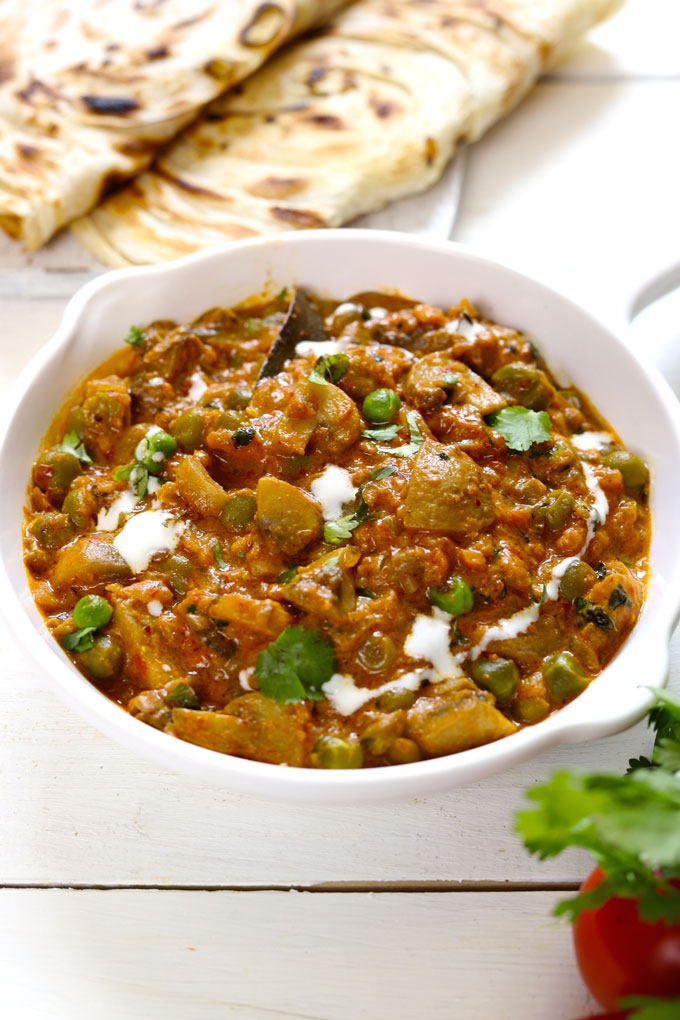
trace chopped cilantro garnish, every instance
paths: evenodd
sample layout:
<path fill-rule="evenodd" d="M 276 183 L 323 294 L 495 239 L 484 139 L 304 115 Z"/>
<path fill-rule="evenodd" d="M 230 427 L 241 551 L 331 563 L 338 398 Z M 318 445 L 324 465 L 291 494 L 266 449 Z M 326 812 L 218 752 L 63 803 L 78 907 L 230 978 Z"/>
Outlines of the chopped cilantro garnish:
<path fill-rule="evenodd" d="M 377 594 L 371 589 L 362 587 L 358 587 L 356 590 L 356 594 L 361 597 L 372 599 L 378 598 Z"/>
<path fill-rule="evenodd" d="M 408 411 L 406 417 L 409 433 L 409 442 L 399 447 L 386 447 L 385 451 L 394 456 L 403 457 L 408 457 L 416 453 L 424 441 L 424 436 L 420 433 L 415 412 Z M 382 445 L 393 440 L 397 437 L 402 426 L 397 423 L 373 429 L 367 429 L 362 432 L 363 437 L 374 441 Z"/>
<path fill-rule="evenodd" d="M 439 384 L 444 388 L 453 388 L 458 384 L 459 378 L 458 376 L 452 373 L 447 373 L 439 380 Z"/>
<path fill-rule="evenodd" d="M 326 385 L 329 382 L 336 384 L 343 376 L 346 372 L 349 366 L 349 357 L 341 352 L 320 357 L 317 361 L 315 366 L 307 378 L 314 383 Z"/>
<path fill-rule="evenodd" d="M 409 443 L 390 450 L 391 455 L 401 457 L 409 457 L 418 452 L 424 441 L 424 436 L 420 433 L 415 412 L 409 411 L 406 416 L 409 430 Z"/>
<path fill-rule="evenodd" d="M 544 411 L 534 411 L 521 406 L 514 406 L 504 408 L 486 417 L 486 422 L 504 438 L 509 449 L 519 453 L 529 450 L 532 445 L 550 440 L 552 435 L 549 415 Z"/>
<path fill-rule="evenodd" d="M 77 458 L 81 463 L 88 464 L 92 464 L 93 462 L 81 439 L 75 431 L 71 431 L 66 434 L 61 443 L 56 446 L 57 450 L 71 454 Z"/>
<path fill-rule="evenodd" d="M 606 566 L 603 562 L 599 562 L 595 568 L 595 572 L 598 579 L 601 580 L 606 576 L 607 570 Z"/>
<path fill-rule="evenodd" d="M 124 338 L 124 342 L 134 347 L 141 348 L 144 344 L 144 330 L 135 326 L 131 326 L 127 334 Z"/>
<path fill-rule="evenodd" d="M 173 687 L 166 695 L 165 700 L 178 707 L 190 709 L 196 709 L 200 708 L 200 702 L 193 689 L 182 681 Z"/>
<path fill-rule="evenodd" d="M 250 444 L 255 437 L 255 432 L 254 428 L 247 426 L 240 426 L 232 436 L 232 442 L 235 448 L 243 447 Z"/>
<path fill-rule="evenodd" d="M 282 571 L 278 578 L 278 582 L 283 584 L 287 584 L 291 582 L 294 578 L 297 572 L 298 568 L 297 566 L 292 566 Z"/>
<path fill-rule="evenodd" d="M 197 610 L 197 606 L 196 604 L 192 604 L 187 607 L 187 611 L 186 609 L 187 614 L 192 615 L 196 614 Z"/>
<path fill-rule="evenodd" d="M 368 520 L 370 515 L 370 509 L 363 496 L 363 486 L 359 490 L 359 496 L 356 508 L 353 513 L 328 522 L 324 526 L 324 540 L 331 544 L 337 544 L 350 538 L 353 531 L 361 524 Z"/>
<path fill-rule="evenodd" d="M 611 591 L 608 602 L 608 607 L 610 610 L 614 610 L 622 606 L 629 604 L 629 600 L 622 585 L 618 584 L 616 588 Z"/>
<path fill-rule="evenodd" d="M 604 631 L 614 630 L 615 626 L 612 620 L 602 608 L 596 605 L 591 601 L 582 597 L 578 597 L 574 604 L 578 615 L 587 621 L 593 623 L 600 629 Z"/>
<path fill-rule="evenodd" d="M 215 551 L 214 549 L 216 563 L 221 570 L 227 570 L 227 565 L 223 557 L 222 552 L 221 545 L 218 539 L 215 543 Z"/>
<path fill-rule="evenodd" d="M 128 481 L 131 489 L 137 494 L 138 499 L 142 499 L 147 495 L 149 478 L 149 473 L 147 469 L 140 464 L 136 463 L 116 469 L 113 473 L 113 478 L 116 480 Z"/>
<path fill-rule="evenodd" d="M 94 644 L 93 634 L 97 628 L 93 627 L 84 627 L 72 633 L 65 635 L 61 638 L 62 645 L 67 651 L 80 652 L 86 651 L 92 648 Z"/>
<path fill-rule="evenodd" d="M 370 480 L 376 481 L 385 479 L 397 472 L 397 468 L 392 465 L 386 465 L 374 470 L 370 475 Z"/>
<path fill-rule="evenodd" d="M 336 670 L 336 659 L 333 646 L 316 631 L 299 626 L 289 626 L 269 646 L 259 653 L 254 671 L 260 692 L 282 704 L 299 702 L 307 698 L 317 700 L 323 698 L 322 685 L 329 680 Z"/>
<path fill-rule="evenodd" d="M 353 531 L 358 527 L 361 522 L 357 518 L 356 512 L 339 518 L 333 521 L 327 522 L 324 526 L 324 540 L 329 543 L 333 544 L 337 544 L 350 538 Z"/>
<path fill-rule="evenodd" d="M 367 429 L 362 432 L 362 437 L 380 443 L 386 443 L 397 438 L 400 429 L 400 425 L 396 423 L 371 429 Z"/>

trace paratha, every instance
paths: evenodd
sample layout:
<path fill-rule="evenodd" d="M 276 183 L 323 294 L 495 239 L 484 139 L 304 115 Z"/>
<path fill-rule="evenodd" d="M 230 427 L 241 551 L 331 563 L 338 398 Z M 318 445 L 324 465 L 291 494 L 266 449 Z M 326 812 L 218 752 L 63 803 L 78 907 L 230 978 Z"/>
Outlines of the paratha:
<path fill-rule="evenodd" d="M 154 167 L 75 225 L 77 234 L 100 259 L 115 265 L 155 262 L 173 258 L 215 243 L 284 229 L 338 226 L 398 198 L 421 191 L 437 180 L 461 140 L 474 141 L 523 97 L 539 76 L 582 32 L 618 7 L 619 0 L 361 0 L 338 14 L 328 27 L 288 48 L 238 88 L 219 98 L 159 159 Z"/>
<path fill-rule="evenodd" d="M 61 226 L 93 207 L 112 184 L 125 180 L 147 167 L 159 148 L 187 124 L 206 103 L 259 67 L 277 47 L 297 33 L 321 22 L 349 0 L 280 0 L 265 3 L 255 0 L 24 0 L 20 3 L 6 0 L 0 6 L 4 34 L 0 45 L 0 226 L 31 248 L 39 247 Z"/>

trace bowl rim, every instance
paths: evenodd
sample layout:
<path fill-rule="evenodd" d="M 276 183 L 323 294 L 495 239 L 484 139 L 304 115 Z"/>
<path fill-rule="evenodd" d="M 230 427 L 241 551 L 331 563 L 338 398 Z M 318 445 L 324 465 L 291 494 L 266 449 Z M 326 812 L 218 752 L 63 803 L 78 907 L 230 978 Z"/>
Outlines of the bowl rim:
<path fill-rule="evenodd" d="M 556 745 L 612 735 L 640 720 L 654 701 L 652 693 L 642 686 L 628 692 L 627 701 L 605 718 L 591 719 L 578 710 L 580 697 L 541 722 L 491 744 L 407 765 L 336 772 L 274 765 L 226 755 L 176 739 L 139 721 L 111 701 L 79 673 L 43 625 L 42 633 L 30 615 L 24 595 L 14 587 L 2 555 L 8 536 L 0 534 L 0 606 L 19 646 L 46 675 L 69 705 L 101 731 L 158 764 L 243 791 L 294 801 L 366 802 L 415 796 L 467 783 L 511 767 Z M 406 233 L 358 229 L 294 231 L 217 245 L 164 264 L 128 267 L 103 273 L 81 287 L 66 305 L 59 327 L 19 374 L 13 385 L 0 439 L 0 471 L 6 460 L 12 423 L 53 358 L 74 334 L 86 309 L 112 289 L 124 288 L 130 279 L 181 276 L 188 266 L 216 264 L 249 249 L 321 244 L 334 246 L 386 244 L 412 253 L 426 251 L 444 256 L 455 254 L 468 262 L 498 269 L 521 286 L 537 288 L 547 300 L 571 306 L 589 326 L 605 331 L 616 345 L 629 351 L 637 367 L 654 389 L 658 410 L 672 427 L 676 446 L 680 449 L 680 403 L 654 365 L 644 363 L 621 339 L 581 306 L 546 284 L 454 241 L 434 241 Z M 669 642 L 680 613 L 680 559 L 678 555 L 660 608 L 646 625 L 658 646 L 654 672 L 666 683 L 669 661 Z M 629 637 L 601 676 L 624 654 Z"/>

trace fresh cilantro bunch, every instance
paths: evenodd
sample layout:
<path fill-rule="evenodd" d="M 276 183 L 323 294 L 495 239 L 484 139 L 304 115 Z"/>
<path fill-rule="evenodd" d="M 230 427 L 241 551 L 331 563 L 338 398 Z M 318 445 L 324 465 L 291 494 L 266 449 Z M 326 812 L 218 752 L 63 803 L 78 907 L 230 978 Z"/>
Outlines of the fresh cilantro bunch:
<path fill-rule="evenodd" d="M 628 1020 L 677 1020 L 680 1015 L 680 999 L 676 998 L 663 1000 L 654 998 L 634 996 L 623 999 L 620 1004 L 623 1009 L 632 1011 L 628 1014 Z"/>
<path fill-rule="evenodd" d="M 670 883 L 680 876 L 680 701 L 666 691 L 654 689 L 658 702 L 649 719 L 657 734 L 651 761 L 644 759 L 631 760 L 631 770 L 626 775 L 558 772 L 549 782 L 529 790 L 528 796 L 538 807 L 518 814 L 517 829 L 529 850 L 543 859 L 559 855 L 566 847 L 577 846 L 590 851 L 606 876 L 595 889 L 559 903 L 555 913 L 566 914 L 573 920 L 584 910 L 599 907 L 614 896 L 636 899 L 640 917 L 647 922 L 663 920 L 670 924 L 680 924 L 680 890 Z"/>
<path fill-rule="evenodd" d="M 546 442 L 552 438 L 551 423 L 550 418 L 546 411 L 534 411 L 522 406 L 511 406 L 502 409 L 487 416 L 485 420 L 497 433 L 503 436 L 509 449 L 516 452 L 524 452 L 530 449 L 532 445 Z"/>
<path fill-rule="evenodd" d="M 260 691 L 266 696 L 274 699 L 281 704 L 296 703 L 306 699 L 319 700 L 323 698 L 322 685 L 327 682 L 336 671 L 337 664 L 333 646 L 316 631 L 300 626 L 289 626 L 266 648 L 259 653 L 254 671 Z"/>

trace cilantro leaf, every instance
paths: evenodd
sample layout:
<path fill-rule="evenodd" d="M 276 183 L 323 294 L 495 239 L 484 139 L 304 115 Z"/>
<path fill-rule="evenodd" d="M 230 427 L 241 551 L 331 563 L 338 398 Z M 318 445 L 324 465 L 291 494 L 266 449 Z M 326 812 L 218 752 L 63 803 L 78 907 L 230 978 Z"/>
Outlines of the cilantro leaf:
<path fill-rule="evenodd" d="M 92 648 L 94 644 L 93 634 L 97 628 L 93 627 L 86 627 L 66 635 L 61 638 L 62 645 L 67 651 L 80 652 L 86 651 Z"/>
<path fill-rule="evenodd" d="M 611 591 L 608 602 L 608 608 L 612 610 L 628 604 L 629 600 L 623 587 L 622 584 L 618 584 L 616 588 Z"/>
<path fill-rule="evenodd" d="M 329 543 L 333 544 L 337 544 L 350 538 L 354 530 L 358 527 L 361 522 L 357 518 L 356 512 L 326 523 L 324 526 L 324 540 Z"/>
<path fill-rule="evenodd" d="M 655 744 L 652 759 L 653 764 L 675 772 L 680 771 L 680 700 L 665 690 L 651 687 L 650 689 L 656 696 L 659 703 L 651 711 L 649 715 L 649 724 L 655 729 L 656 735 Z"/>
<path fill-rule="evenodd" d="M 392 465 L 386 465 L 374 470 L 370 475 L 370 480 L 374 480 L 376 481 L 385 479 L 397 472 L 397 468 Z"/>
<path fill-rule="evenodd" d="M 602 608 L 596 605 L 591 601 L 582 597 L 576 599 L 574 604 L 578 615 L 588 622 L 594 623 L 600 629 L 604 631 L 610 631 L 616 629 L 612 620 Z"/>
<path fill-rule="evenodd" d="M 425 440 L 419 429 L 416 412 L 408 411 L 406 417 L 409 433 L 409 443 L 394 448 L 386 446 L 384 450 L 394 456 L 403 457 L 408 457 L 416 453 Z M 362 432 L 363 437 L 374 441 L 380 444 L 384 444 L 395 439 L 403 425 L 393 424 L 374 429 L 367 429 Z"/>
<path fill-rule="evenodd" d="M 113 473 L 113 479 L 118 480 L 129 481 L 130 487 L 140 500 L 146 496 L 148 491 L 149 473 L 147 469 L 141 464 L 136 463 L 116 469 Z"/>
<path fill-rule="evenodd" d="M 297 572 L 298 568 L 297 566 L 292 566 L 282 571 L 278 578 L 278 582 L 282 584 L 287 584 L 291 582 L 294 578 Z"/>
<path fill-rule="evenodd" d="M 379 427 L 372 429 L 367 429 L 362 432 L 362 437 L 380 443 L 386 443 L 397 438 L 401 426 L 397 423 Z"/>
<path fill-rule="evenodd" d="M 370 508 L 364 498 L 362 485 L 358 492 L 358 500 L 356 508 L 352 514 L 345 515 L 324 525 L 324 539 L 331 544 L 337 544 L 342 541 L 348 540 L 355 529 L 370 518 Z"/>
<path fill-rule="evenodd" d="M 447 373 L 438 381 L 440 386 L 444 388 L 453 388 L 458 384 L 459 378 L 458 376 L 452 373 Z"/>
<path fill-rule="evenodd" d="M 487 416 L 485 420 L 493 428 L 503 436 L 509 449 L 516 452 L 523 452 L 529 450 L 532 445 L 550 440 L 552 436 L 550 416 L 544 411 L 534 411 L 522 406 L 513 406 L 504 408 Z"/>
<path fill-rule="evenodd" d="M 390 453 L 395 456 L 402 457 L 410 457 L 418 451 L 424 442 L 424 437 L 421 433 L 418 427 L 417 417 L 414 411 L 409 411 L 406 415 L 410 439 L 409 443 L 396 448 L 390 448 Z"/>
<path fill-rule="evenodd" d="M 660 769 L 638 769 L 624 776 L 593 773 L 582 775 L 558 771 L 549 782 L 531 789 L 527 796 L 538 804 L 538 808 L 518 814 L 517 828 L 529 850 L 542 859 L 559 855 L 567 846 L 578 846 L 590 851 L 606 875 L 605 881 L 589 892 L 561 902 L 555 913 L 567 913 L 572 919 L 585 909 L 595 908 L 615 895 L 636 899 L 641 918 L 647 921 L 665 920 L 672 924 L 680 922 L 680 891 L 668 882 L 680 869 L 680 777 Z"/>
<path fill-rule="evenodd" d="M 221 570 L 227 570 L 227 565 L 223 557 L 222 552 L 221 545 L 218 539 L 215 543 L 215 547 L 214 551 L 216 563 Z"/>
<path fill-rule="evenodd" d="M 141 348 L 144 344 L 145 337 L 143 329 L 135 326 L 131 326 L 127 334 L 124 338 L 124 342 L 134 347 Z"/>
<path fill-rule="evenodd" d="M 322 685 L 328 681 L 336 670 L 337 663 L 333 646 L 316 631 L 300 626 L 289 626 L 269 646 L 259 653 L 254 670 L 259 689 L 265 695 L 282 704 L 295 703 L 306 699 L 319 700 L 323 698 Z"/>
<path fill-rule="evenodd" d="M 166 693 L 165 700 L 178 707 L 190 709 L 200 709 L 200 702 L 194 691 L 190 686 L 183 682 L 179 682 L 173 686 L 171 690 Z"/>
<path fill-rule="evenodd" d="M 319 384 L 327 385 L 328 382 L 337 383 L 346 372 L 349 366 L 349 359 L 347 355 L 342 353 L 336 353 L 321 357 L 317 361 L 315 366 L 307 377 L 309 381 Z"/>
<path fill-rule="evenodd" d="M 66 434 L 61 443 L 54 447 L 60 451 L 72 454 L 82 463 L 87 464 L 92 464 L 93 462 L 81 439 L 75 431 L 71 431 Z"/>
<path fill-rule="evenodd" d="M 619 1006 L 623 1009 L 632 1011 L 628 1016 L 628 1020 L 676 1020 L 680 1015 L 680 998 L 664 999 L 658 998 L 633 996 L 627 997 L 620 1001 Z"/>

